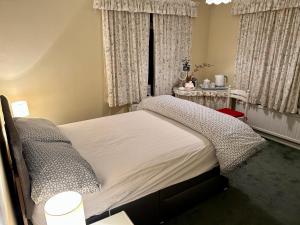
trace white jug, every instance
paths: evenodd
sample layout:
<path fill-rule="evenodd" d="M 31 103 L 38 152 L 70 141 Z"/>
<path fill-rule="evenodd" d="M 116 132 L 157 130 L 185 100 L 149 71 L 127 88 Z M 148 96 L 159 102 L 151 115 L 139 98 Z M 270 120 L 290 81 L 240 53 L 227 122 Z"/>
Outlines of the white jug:
<path fill-rule="evenodd" d="M 216 87 L 224 87 L 226 85 L 228 78 L 226 75 L 215 75 L 215 83 Z"/>
<path fill-rule="evenodd" d="M 210 88 L 210 80 L 209 79 L 205 79 L 203 82 L 203 83 L 202 87 L 205 88 Z"/>

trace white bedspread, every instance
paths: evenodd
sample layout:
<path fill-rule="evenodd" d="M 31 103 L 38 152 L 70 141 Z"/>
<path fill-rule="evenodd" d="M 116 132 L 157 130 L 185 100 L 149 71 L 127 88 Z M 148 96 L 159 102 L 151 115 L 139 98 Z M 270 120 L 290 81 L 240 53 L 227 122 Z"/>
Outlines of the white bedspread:
<path fill-rule="evenodd" d="M 71 141 L 73 145 L 79 152 L 92 166 L 98 178 L 102 180 L 102 189 L 100 192 L 86 195 L 83 196 L 86 216 L 87 218 L 113 208 L 127 203 L 169 186 L 189 179 L 199 175 L 211 169 L 217 165 L 217 160 L 215 154 L 214 148 L 210 141 L 202 135 L 179 123 L 157 114 L 149 111 L 143 110 L 139 111 L 85 121 L 59 126 L 63 132 Z M 34 208 L 33 221 L 34 225 L 45 225 L 42 203 Z"/>

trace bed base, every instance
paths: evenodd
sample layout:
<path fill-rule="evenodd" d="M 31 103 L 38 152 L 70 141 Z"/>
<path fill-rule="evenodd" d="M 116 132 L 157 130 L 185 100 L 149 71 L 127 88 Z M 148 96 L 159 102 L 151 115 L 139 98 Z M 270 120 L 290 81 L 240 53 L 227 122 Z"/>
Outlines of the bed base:
<path fill-rule="evenodd" d="M 135 225 L 158 225 L 179 214 L 204 200 L 228 188 L 228 179 L 220 175 L 219 167 L 217 167 L 199 176 L 181 183 L 174 185 L 146 196 L 142 198 L 111 210 L 99 215 L 87 219 L 87 224 L 91 224 L 97 221 L 117 213 L 121 211 L 125 211 Z"/>

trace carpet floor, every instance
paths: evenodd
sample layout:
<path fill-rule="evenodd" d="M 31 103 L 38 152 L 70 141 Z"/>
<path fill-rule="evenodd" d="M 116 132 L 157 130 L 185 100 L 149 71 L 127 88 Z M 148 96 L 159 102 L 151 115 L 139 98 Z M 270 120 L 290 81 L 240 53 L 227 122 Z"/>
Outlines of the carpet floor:
<path fill-rule="evenodd" d="M 245 165 L 228 175 L 230 186 L 228 190 L 217 195 L 203 202 L 191 209 L 165 223 L 167 225 L 300 225 L 300 151 L 268 140 L 266 147 L 249 160 Z"/>

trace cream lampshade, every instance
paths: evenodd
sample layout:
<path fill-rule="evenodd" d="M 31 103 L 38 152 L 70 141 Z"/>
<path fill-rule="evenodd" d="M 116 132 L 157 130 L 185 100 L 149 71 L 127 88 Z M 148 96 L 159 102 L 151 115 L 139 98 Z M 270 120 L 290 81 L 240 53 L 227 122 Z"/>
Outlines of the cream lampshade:
<path fill-rule="evenodd" d="M 16 117 L 25 117 L 29 115 L 29 111 L 27 102 L 25 101 L 15 101 L 17 102 L 13 102 L 12 105 L 13 116 Z"/>
<path fill-rule="evenodd" d="M 82 198 L 82 197 L 79 193 L 75 192 L 64 192 L 54 196 L 47 201 L 44 208 L 47 225 L 86 225 L 83 205 Z"/>

